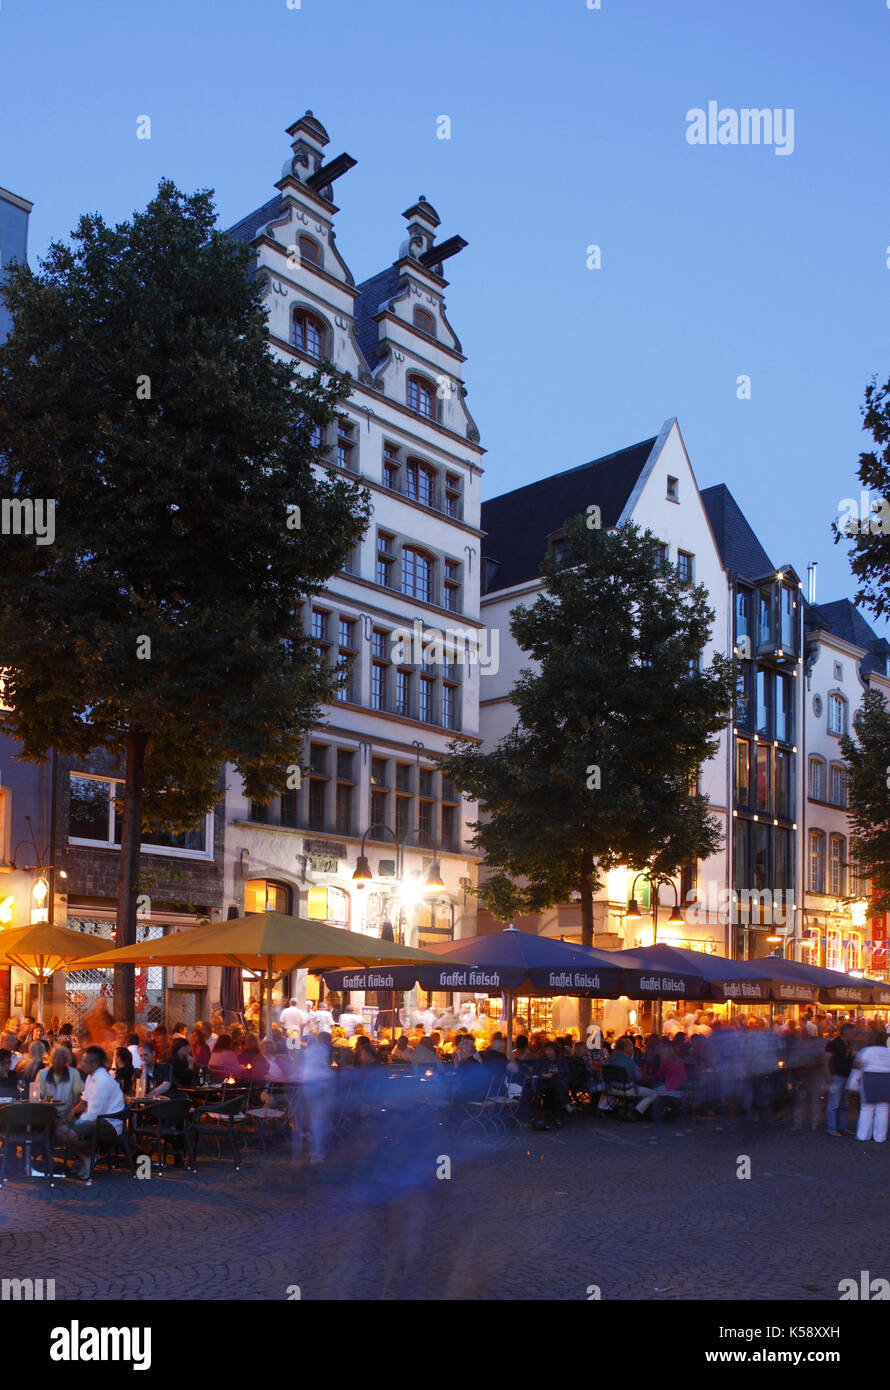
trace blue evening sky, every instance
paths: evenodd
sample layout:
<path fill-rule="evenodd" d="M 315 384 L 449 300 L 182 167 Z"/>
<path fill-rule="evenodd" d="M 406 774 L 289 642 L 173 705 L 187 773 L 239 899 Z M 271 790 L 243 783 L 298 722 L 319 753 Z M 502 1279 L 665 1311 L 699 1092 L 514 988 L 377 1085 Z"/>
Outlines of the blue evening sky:
<path fill-rule="evenodd" d="M 886 162 L 890 88 L 890 9 L 885 0 L 602 0 L 598 11 L 582 0 L 302 0 L 298 10 L 276 0 L 4 0 L 0 12 L 0 184 L 33 200 L 31 263 L 87 209 L 120 220 L 148 201 L 163 175 L 185 189 L 213 187 L 224 226 L 269 198 L 290 146 L 283 129 L 310 107 L 332 135 L 328 155 L 351 152 L 359 166 L 337 184 L 339 248 L 359 281 L 394 260 L 403 232 L 401 213 L 423 191 L 442 216 L 441 236 L 461 233 L 471 245 L 449 264 L 448 313 L 468 355 L 469 403 L 488 449 L 486 497 L 653 435 L 667 416 L 678 416 L 699 484 L 728 483 L 775 563 L 819 561 L 819 601 L 853 594 L 843 548 L 832 545 L 829 527 L 842 497 L 859 495 L 854 471 L 864 440 L 858 408 L 868 379 L 889 375 L 890 191 Z M 714 100 L 721 107 L 794 108 L 794 151 L 783 157 L 773 147 L 688 145 L 686 112 Z M 587 246 L 601 246 L 602 269 L 587 269 Z M 137 116 L 152 120 L 151 141 L 136 139 Z M 751 377 L 751 400 L 736 399 L 739 375 Z M 451 119 L 451 140 L 435 136 L 441 115 Z"/>

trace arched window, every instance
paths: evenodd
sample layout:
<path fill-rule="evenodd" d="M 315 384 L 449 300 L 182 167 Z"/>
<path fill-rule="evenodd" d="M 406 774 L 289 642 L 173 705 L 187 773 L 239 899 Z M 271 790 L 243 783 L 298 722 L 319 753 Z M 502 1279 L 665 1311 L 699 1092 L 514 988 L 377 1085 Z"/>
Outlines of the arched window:
<path fill-rule="evenodd" d="M 316 266 L 321 266 L 323 262 L 321 249 L 318 243 L 312 238 L 306 235 L 300 235 L 298 241 L 299 254 L 301 263 L 307 263 Z"/>
<path fill-rule="evenodd" d="M 829 892 L 838 898 L 846 896 L 846 880 L 845 841 L 843 836 L 832 835 L 830 839 L 829 870 Z"/>
<path fill-rule="evenodd" d="M 812 756 L 809 761 L 809 796 L 811 800 L 825 801 L 825 774 L 826 764 L 823 758 L 816 756 Z"/>
<path fill-rule="evenodd" d="M 832 804 L 841 808 L 847 808 L 847 783 L 846 772 L 844 764 L 832 763 L 829 770 L 829 799 Z"/>
<path fill-rule="evenodd" d="M 431 336 L 435 336 L 435 320 L 432 314 L 425 310 L 419 307 L 415 307 L 413 314 L 413 322 L 415 327 L 421 331 Z"/>
<path fill-rule="evenodd" d="M 266 911 L 273 911 L 289 914 L 291 910 L 291 888 L 285 884 L 261 879 L 253 879 L 245 882 L 245 913 L 260 913 Z"/>
<path fill-rule="evenodd" d="M 847 701 L 842 695 L 835 693 L 830 693 L 828 697 L 828 732 L 841 736 L 847 732 Z"/>
<path fill-rule="evenodd" d="M 422 552 L 410 547 L 403 547 L 401 554 L 401 587 L 403 593 L 426 602 L 432 602 L 432 563 L 430 558 Z"/>
<path fill-rule="evenodd" d="M 821 831 L 809 831 L 809 863 L 808 890 L 812 893 L 825 893 L 825 834 Z"/>
<path fill-rule="evenodd" d="M 293 320 L 292 339 L 293 345 L 310 357 L 318 359 L 324 355 L 325 337 L 325 328 L 321 320 L 306 310 L 298 309 L 294 313 Z"/>
<path fill-rule="evenodd" d="M 405 477 L 405 491 L 407 497 L 430 507 L 435 507 L 436 491 L 436 470 L 416 459 L 409 459 L 406 464 Z"/>
<path fill-rule="evenodd" d="M 408 404 L 410 408 L 426 418 L 431 419 L 436 419 L 436 393 L 434 385 L 425 378 L 411 374 L 408 378 Z"/>

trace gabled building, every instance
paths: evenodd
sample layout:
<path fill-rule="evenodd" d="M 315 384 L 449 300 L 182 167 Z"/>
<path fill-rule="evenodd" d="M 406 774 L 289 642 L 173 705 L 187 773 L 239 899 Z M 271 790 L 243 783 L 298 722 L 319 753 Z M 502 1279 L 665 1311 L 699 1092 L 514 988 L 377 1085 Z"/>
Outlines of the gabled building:
<path fill-rule="evenodd" d="M 520 667 L 531 664 L 512 638 L 509 627 L 511 610 L 520 603 L 531 604 L 544 589 L 539 566 L 548 553 L 558 558 L 566 545 L 565 526 L 570 517 L 589 515 L 590 506 L 598 507 L 601 527 L 612 528 L 630 521 L 662 538 L 665 557 L 708 591 L 716 615 L 704 662 L 731 642 L 731 613 L 720 553 L 676 420 L 671 418 L 654 437 L 581 466 L 519 488 L 483 503 L 484 554 L 482 613 L 488 626 L 498 633 L 500 656 L 498 671 L 483 681 L 480 703 L 480 727 L 485 743 L 497 743 L 516 722 L 510 693 Z M 728 940 L 718 892 L 728 884 L 727 854 L 723 849 L 705 863 L 689 864 L 674 885 L 684 910 L 685 926 L 666 925 L 675 898 L 666 887 L 658 903 L 657 940 L 723 953 Z M 595 944 L 608 948 L 652 944 L 653 918 L 648 883 L 621 870 L 612 872 L 594 904 Z M 700 783 L 726 836 L 729 812 L 729 731 L 722 733 L 717 752 L 702 769 Z M 580 941 L 580 907 L 575 901 L 517 921 L 518 928 Z M 625 914 L 632 896 L 641 908 L 642 919 L 628 919 Z M 498 923 L 480 911 L 480 925 L 496 930 Z"/>
<path fill-rule="evenodd" d="M 466 892 L 476 868 L 465 842 L 468 808 L 432 764 L 456 732 L 478 735 L 479 665 L 444 659 L 416 636 L 461 630 L 472 644 L 483 630 L 479 607 L 481 444 L 466 402 L 463 348 L 446 315 L 444 264 L 466 245 L 457 235 L 437 242 L 439 215 L 422 194 L 403 214 L 407 226 L 392 264 L 357 284 L 336 243 L 334 185 L 356 162 L 347 154 L 327 158 L 328 133 L 310 111 L 287 130 L 292 145 L 274 196 L 228 231 L 251 246 L 269 317 L 271 350 L 308 374 L 328 358 L 355 383 L 338 424 L 316 442 L 326 449 L 330 467 L 370 489 L 373 521 L 344 568 L 305 612 L 305 622 L 322 660 L 350 673 L 348 683 L 308 739 L 301 787 L 286 788 L 266 806 L 250 803 L 233 768 L 227 769 L 225 903 L 239 911 L 272 907 L 374 934 L 399 921 L 410 941 L 426 946 L 473 930 L 473 901 Z M 436 860 L 445 890 L 425 896 L 423 886 Z M 369 863 L 370 880 L 353 878 L 361 853 Z"/>

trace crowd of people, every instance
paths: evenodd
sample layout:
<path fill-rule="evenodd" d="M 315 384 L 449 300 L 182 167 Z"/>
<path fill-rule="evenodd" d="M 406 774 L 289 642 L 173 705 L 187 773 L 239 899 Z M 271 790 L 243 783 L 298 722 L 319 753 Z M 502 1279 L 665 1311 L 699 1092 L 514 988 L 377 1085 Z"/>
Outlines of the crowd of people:
<path fill-rule="evenodd" d="M 881 1018 L 838 1021 L 810 1008 L 799 1019 L 719 1018 L 712 1012 L 668 1013 L 657 1035 L 631 1030 L 619 1037 L 593 1022 L 582 1041 L 576 1032 L 519 1034 L 509 1046 L 505 1031 L 489 1020 L 483 1029 L 473 1016 L 420 1011 L 413 1024 L 372 1034 L 362 1016 L 333 998 L 317 1005 L 286 1004 L 264 1039 L 249 1020 L 226 1025 L 219 1014 L 192 1027 L 143 1026 L 131 1033 L 100 1005 L 80 1029 L 53 1017 L 47 1026 L 32 1018 L 8 1017 L 0 1036 L 0 1096 L 50 1100 L 57 1106 L 57 1132 L 78 1156 L 77 1176 L 86 1176 L 91 1138 L 99 1116 L 123 1115 L 129 1097 L 177 1099 L 203 1085 L 291 1082 L 300 1100 L 294 1112 L 309 1141 L 311 1162 L 323 1162 L 329 1144 L 334 1111 L 346 1089 L 337 1078 L 348 1077 L 356 1115 L 379 1111 L 399 1075 L 431 1082 L 424 1094 L 457 1124 L 475 1102 L 502 1095 L 520 1124 L 543 1129 L 562 1128 L 579 1108 L 601 1116 L 619 1107 L 655 1119 L 655 1143 L 666 1115 L 675 1111 L 677 1136 L 688 1133 L 694 1119 L 710 1113 L 718 1131 L 742 1120 L 764 1124 L 789 1123 L 793 1130 L 824 1128 L 831 1138 L 852 1133 L 851 1099 L 857 1099 L 856 1138 L 884 1143 L 890 1119 L 890 1050 L 887 1025 Z"/>

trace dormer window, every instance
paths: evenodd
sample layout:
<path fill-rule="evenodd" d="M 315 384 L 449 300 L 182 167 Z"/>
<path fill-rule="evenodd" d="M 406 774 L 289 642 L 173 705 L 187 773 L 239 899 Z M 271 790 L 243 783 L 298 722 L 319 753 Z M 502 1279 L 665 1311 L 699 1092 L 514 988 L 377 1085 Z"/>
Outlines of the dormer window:
<path fill-rule="evenodd" d="M 298 242 L 299 255 L 301 263 L 309 264 L 320 267 L 322 263 L 322 255 L 320 246 L 314 239 L 306 235 L 300 235 Z"/>
<path fill-rule="evenodd" d="M 410 375 L 408 379 L 408 407 L 428 419 L 436 419 L 436 397 L 435 388 L 431 382 L 426 379 L 416 375 Z"/>
<path fill-rule="evenodd" d="M 297 309 L 294 314 L 293 320 L 292 339 L 293 345 L 310 357 L 317 359 L 323 357 L 325 341 L 325 328 L 323 323 L 314 315 L 303 309 Z"/>
<path fill-rule="evenodd" d="M 435 336 L 435 320 L 432 314 L 425 310 L 419 307 L 415 307 L 413 314 L 413 319 L 414 327 L 430 336 Z"/>

